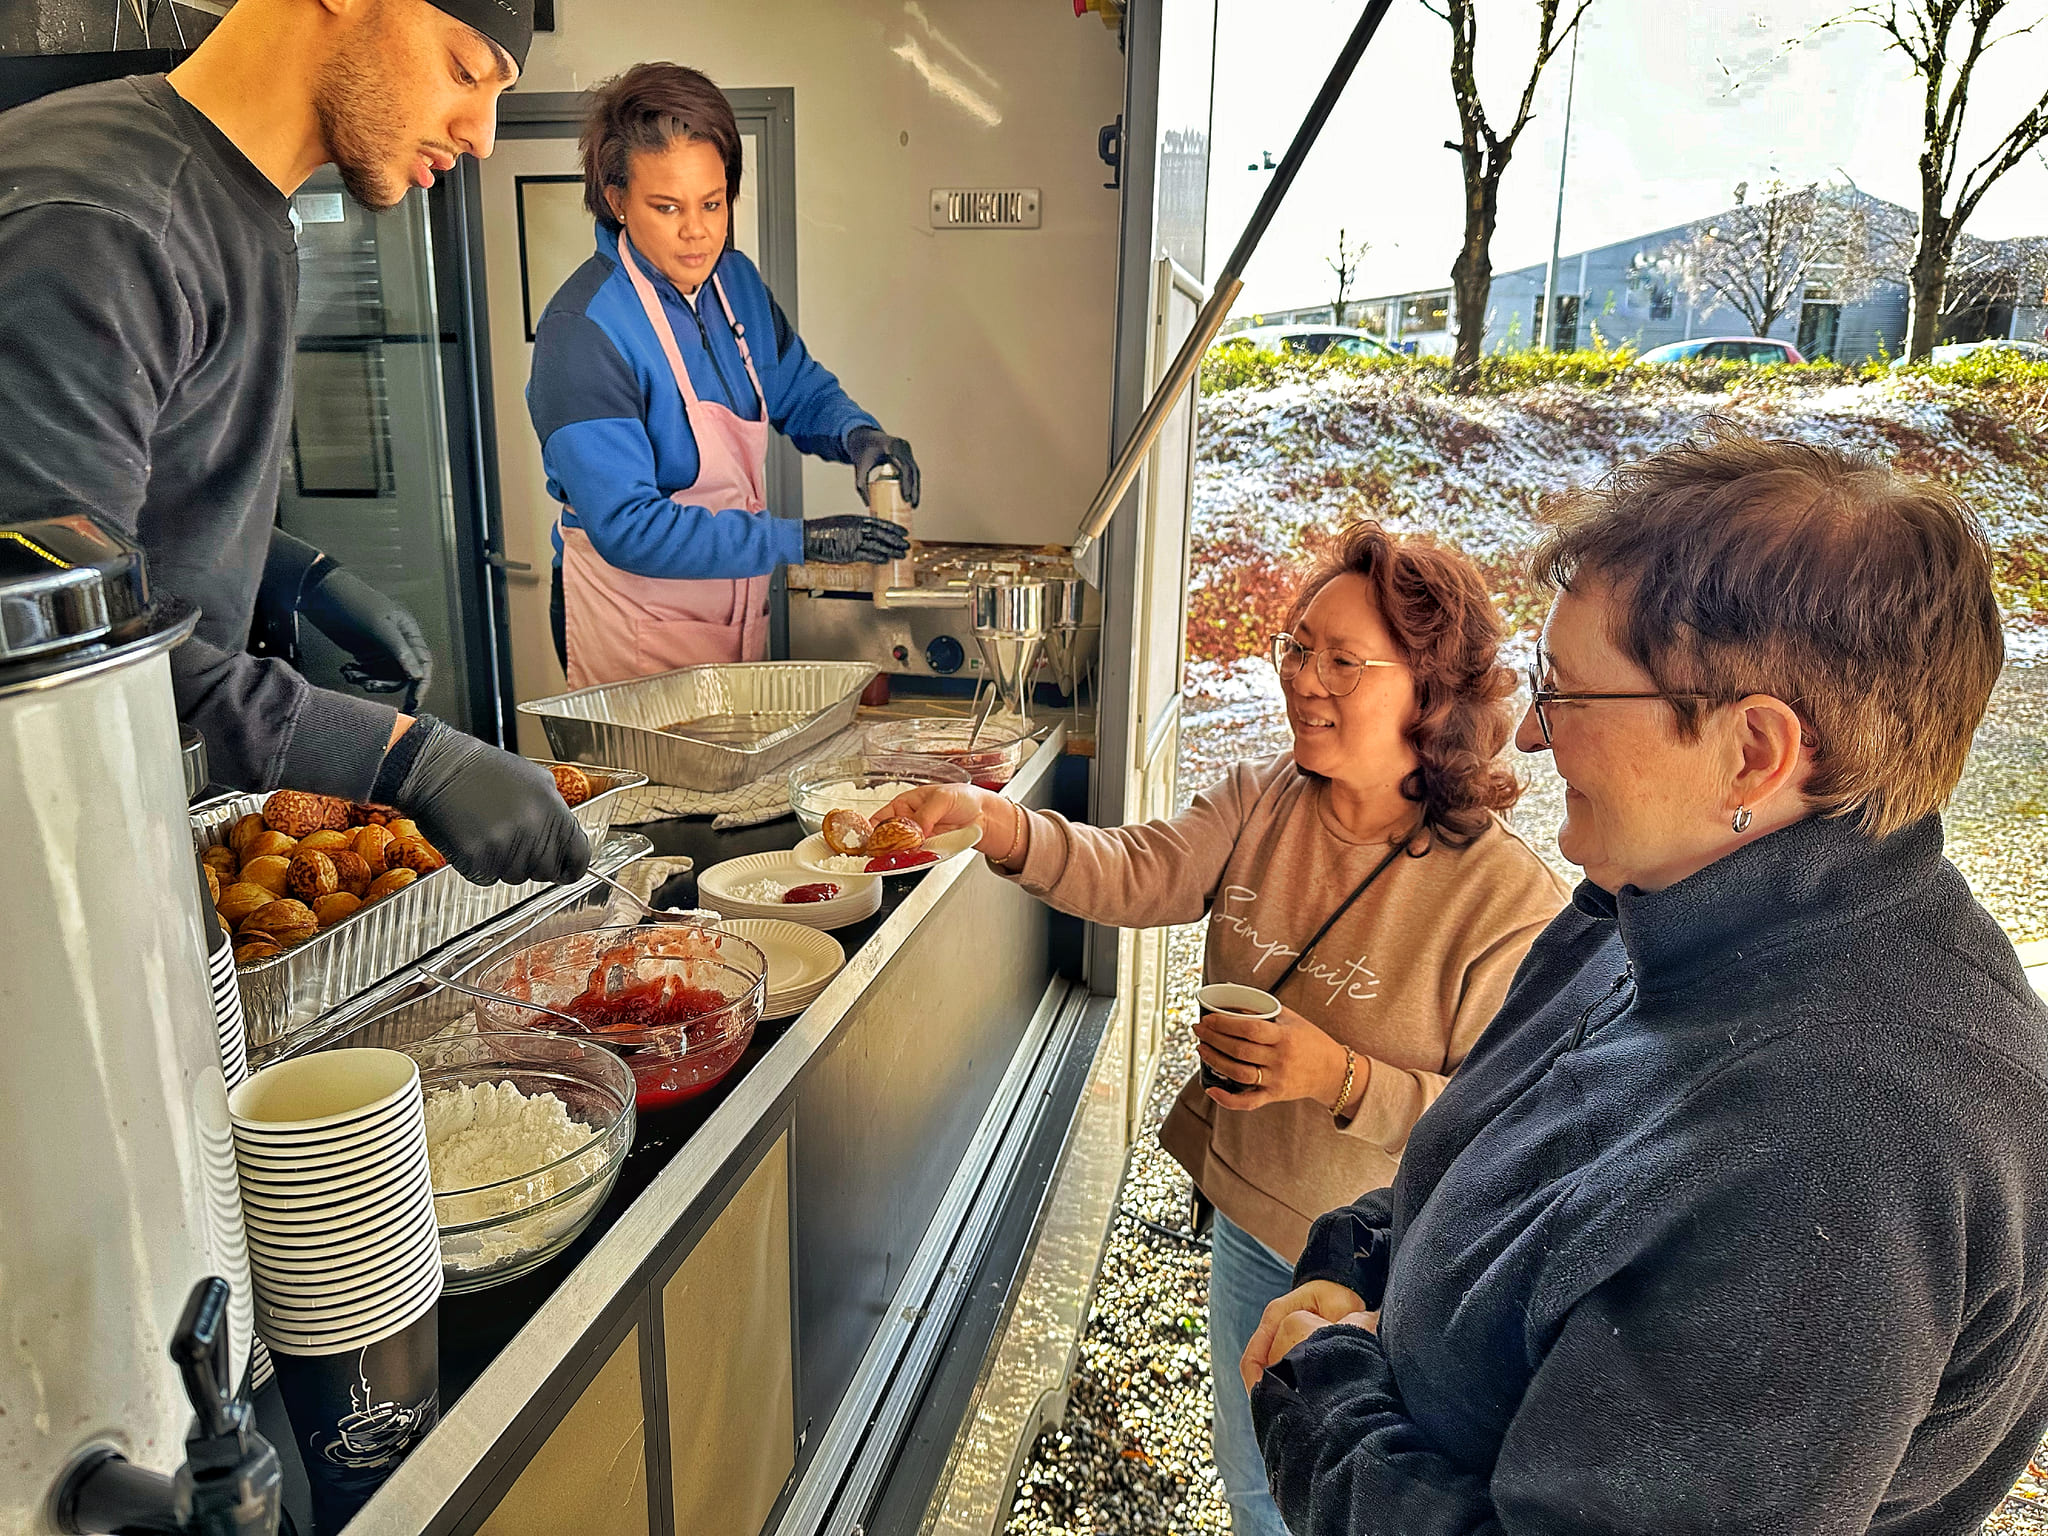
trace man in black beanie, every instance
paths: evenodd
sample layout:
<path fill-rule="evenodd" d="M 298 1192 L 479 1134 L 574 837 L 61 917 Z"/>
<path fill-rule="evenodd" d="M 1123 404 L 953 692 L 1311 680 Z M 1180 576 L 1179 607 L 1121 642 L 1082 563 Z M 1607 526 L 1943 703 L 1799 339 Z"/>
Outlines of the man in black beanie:
<path fill-rule="evenodd" d="M 76 88 L 0 115 L 0 464 L 0 524 L 88 512 L 134 536 L 146 550 L 155 588 L 196 601 L 203 612 L 196 635 L 171 653 L 179 716 L 205 735 L 216 781 L 250 791 L 282 786 L 401 805 L 462 873 L 479 882 L 572 879 L 588 864 L 587 842 L 544 769 L 422 715 L 416 718 L 369 699 L 314 688 L 283 661 L 246 653 L 259 590 L 280 591 L 356 659 L 357 676 L 423 683 L 429 661 L 412 616 L 323 555 L 274 528 L 278 480 L 289 428 L 298 261 L 289 198 L 319 167 L 334 163 L 351 195 L 371 209 L 389 208 L 467 155 L 490 154 L 497 98 L 518 76 L 531 36 L 531 0 L 239 0 L 191 58 L 172 72 Z"/>

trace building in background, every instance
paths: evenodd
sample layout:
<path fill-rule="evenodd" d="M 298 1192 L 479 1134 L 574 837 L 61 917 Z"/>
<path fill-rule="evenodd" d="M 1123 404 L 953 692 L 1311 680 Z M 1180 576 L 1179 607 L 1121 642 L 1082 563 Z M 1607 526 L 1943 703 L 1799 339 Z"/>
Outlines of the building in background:
<path fill-rule="evenodd" d="M 1555 348 L 1569 350 L 1601 342 L 1643 349 L 1702 336 L 1750 334 L 1751 326 L 1738 311 L 1709 294 L 1689 299 L 1682 278 L 1680 247 L 1708 220 L 1661 229 L 1559 258 Z M 1955 264 L 1940 339 L 1945 342 L 2010 337 L 2040 340 L 2048 323 L 2048 238 L 1983 241 L 1965 236 Z M 1828 264 L 1815 264 L 1768 334 L 1794 344 L 1804 356 L 1854 364 L 1899 351 L 1906 327 L 1909 293 L 1903 279 L 1885 276 L 1838 293 Z M 1341 319 L 1329 303 L 1241 316 L 1228 327 L 1343 323 L 1359 327 L 1414 355 L 1449 355 L 1456 344 L 1452 290 L 1446 286 L 1348 301 Z M 1542 328 L 1544 262 L 1495 272 L 1483 350 L 1494 352 L 1530 348 Z M 1852 189 L 1829 192 L 1862 213 L 1874 239 L 1889 243 L 1883 264 L 1897 271 L 1910 256 L 1911 211 Z"/>

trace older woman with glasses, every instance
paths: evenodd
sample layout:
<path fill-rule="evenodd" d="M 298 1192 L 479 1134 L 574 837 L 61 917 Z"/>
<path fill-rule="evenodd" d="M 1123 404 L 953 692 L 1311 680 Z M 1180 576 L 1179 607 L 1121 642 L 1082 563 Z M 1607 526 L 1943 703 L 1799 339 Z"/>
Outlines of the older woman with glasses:
<path fill-rule="evenodd" d="M 1556 588 L 1519 746 L 1550 751 L 1568 790 L 1559 846 L 1587 877 L 1524 961 L 1504 1007 L 1413 1136 L 1395 1181 L 1315 1223 L 1289 1295 L 1272 1304 L 1242 1363 L 1279 1506 L 1297 1534 L 1871 1532 L 1920 1536 L 1976 1531 L 2048 1428 L 2048 1021 L 2007 940 L 1942 855 L 1941 807 L 1956 784 L 2003 659 L 1987 549 L 1975 520 L 1952 496 L 1861 458 L 1807 445 L 1724 435 L 1657 454 L 1562 507 L 1540 565 Z"/>
<path fill-rule="evenodd" d="M 1268 1303 L 1291 1287 L 1291 1269 L 1317 1213 L 1391 1179 L 1409 1134 L 1498 1006 L 1527 945 L 1563 904 L 1564 884 L 1497 818 L 1518 796 L 1516 779 L 1495 760 L 1510 734 L 1511 675 L 1495 660 L 1503 629 L 1479 573 L 1461 554 L 1364 523 L 1345 531 L 1330 559 L 1310 574 L 1272 651 L 1282 681 L 1294 749 L 1270 761 L 1240 763 L 1175 819 L 1109 830 L 1079 825 L 967 786 L 931 786 L 890 806 L 933 831 L 978 823 L 994 865 L 1059 909 L 1104 923 L 1141 928 L 1208 918 L 1205 978 L 1258 987 L 1284 1005 L 1271 1023 L 1212 1013 L 1194 1027 L 1215 1087 L 1191 1076 L 1160 1135 L 1216 1212 L 1210 1296 L 1216 1451 L 1239 1536 L 1281 1536 L 1235 1363 Z"/>

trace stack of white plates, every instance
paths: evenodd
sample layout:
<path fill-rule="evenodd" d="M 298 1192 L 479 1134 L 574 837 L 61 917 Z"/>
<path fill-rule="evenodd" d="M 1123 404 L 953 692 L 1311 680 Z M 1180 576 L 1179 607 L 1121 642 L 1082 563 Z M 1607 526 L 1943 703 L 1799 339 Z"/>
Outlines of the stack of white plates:
<path fill-rule="evenodd" d="M 771 918 L 821 930 L 838 929 L 873 915 L 880 908 L 884 884 L 879 876 L 838 874 L 825 876 L 799 866 L 789 851 L 774 851 L 735 858 L 706 869 L 698 879 L 698 902 L 727 919 Z M 826 881 L 839 887 L 841 894 L 831 901 L 793 904 L 739 894 L 766 881 L 784 889 Z"/>
<path fill-rule="evenodd" d="M 829 934 L 809 926 L 778 918 L 735 918 L 722 921 L 721 930 L 738 936 L 757 946 L 767 959 L 767 994 L 762 1017 L 774 1019 L 798 1015 L 812 1003 L 846 963 L 844 948 Z"/>

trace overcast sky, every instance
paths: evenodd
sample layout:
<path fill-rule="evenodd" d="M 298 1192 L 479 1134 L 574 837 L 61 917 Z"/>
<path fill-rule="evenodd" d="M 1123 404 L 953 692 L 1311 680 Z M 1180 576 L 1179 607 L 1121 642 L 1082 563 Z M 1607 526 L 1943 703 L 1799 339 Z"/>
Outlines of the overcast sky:
<path fill-rule="evenodd" d="M 1799 184 L 1844 172 L 1865 190 L 1916 209 L 1920 92 L 1905 63 L 1871 26 L 1836 29 L 1787 48 L 1850 0 L 1595 0 L 1580 51 L 1564 209 L 1565 253 L 1695 219 L 1728 206 L 1736 182 Z M 1449 29 L 1417 0 L 1397 0 L 1251 265 L 1238 313 L 1330 302 L 1334 281 L 1324 259 L 1335 251 L 1339 226 L 1371 243 L 1354 297 L 1445 285 L 1462 226 L 1458 157 L 1442 145 L 1458 131 L 1448 83 Z M 1360 9 L 1356 0 L 1220 0 L 1210 199 L 1209 269 L 1220 268 L 1268 177 L 1246 169 L 1267 150 L 1277 161 Z M 1493 264 L 1498 271 L 1546 259 L 1554 213 L 1568 57 L 1560 55 L 1545 73 L 1536 111 L 1504 180 Z M 2021 115 L 2048 75 L 2048 27 L 1989 55 L 1972 96 L 1965 147 L 1974 158 Z M 1495 122 L 1509 121 L 1533 43 L 1535 0 L 1480 0 L 1480 88 Z M 2036 154 L 1993 189 L 1968 228 L 1985 237 L 2048 232 L 2048 168 Z M 2013 9 L 2024 20 L 2048 12 L 2048 0 L 2024 0 Z"/>

